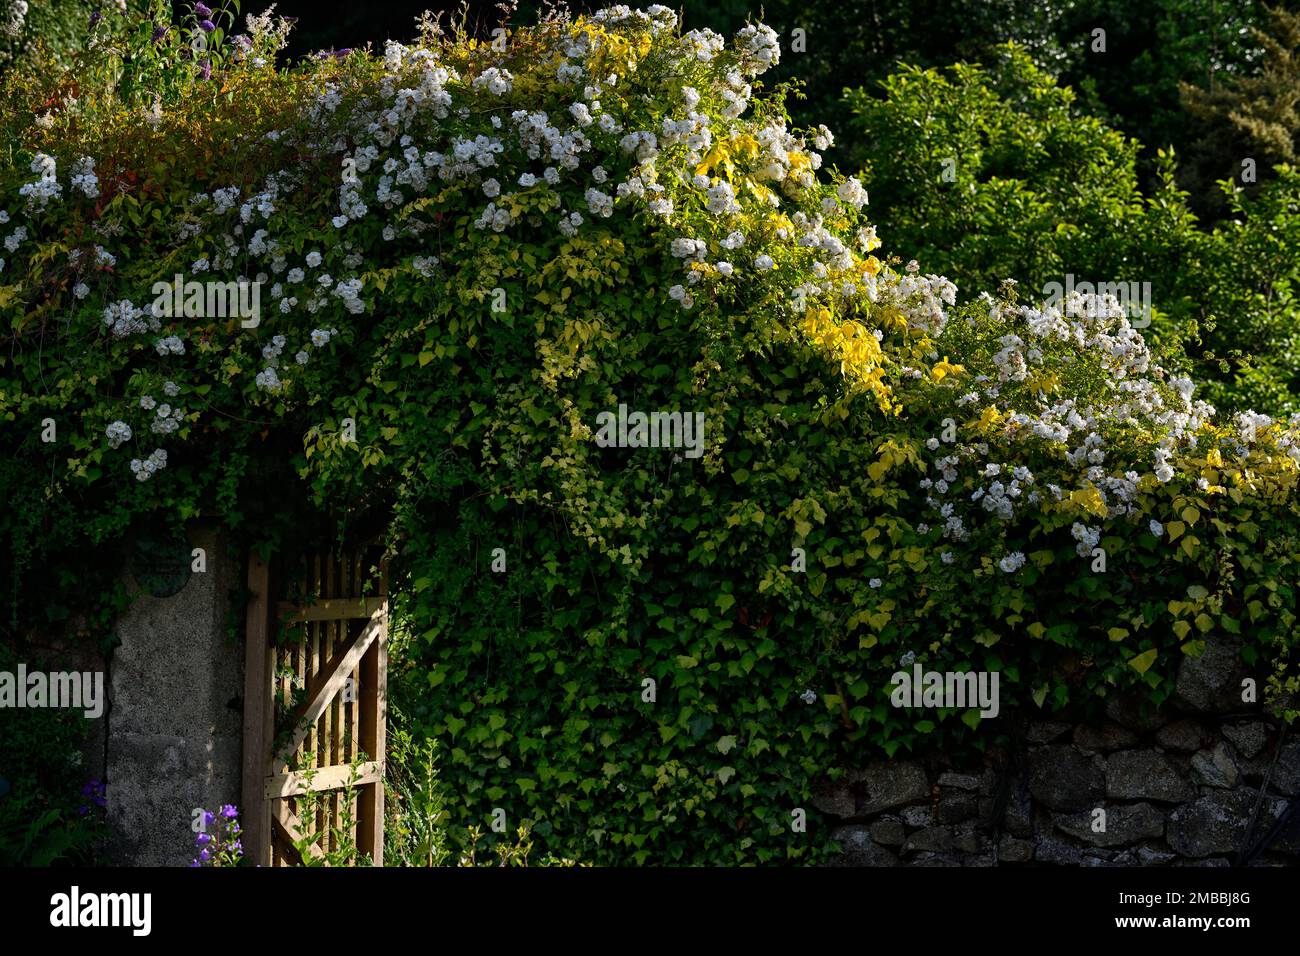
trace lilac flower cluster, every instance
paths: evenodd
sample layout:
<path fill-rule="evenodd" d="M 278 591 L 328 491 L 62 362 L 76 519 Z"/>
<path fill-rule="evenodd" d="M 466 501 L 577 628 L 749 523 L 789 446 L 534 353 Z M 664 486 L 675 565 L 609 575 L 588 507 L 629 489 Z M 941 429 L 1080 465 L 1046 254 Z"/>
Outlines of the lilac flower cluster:
<path fill-rule="evenodd" d="M 106 808 L 106 786 L 103 782 L 93 778 L 82 787 L 82 794 L 88 801 L 78 808 L 78 813 L 83 816 L 90 814 L 92 806 L 102 809 Z"/>
<path fill-rule="evenodd" d="M 202 812 L 202 827 L 195 837 L 196 855 L 190 867 L 226 867 L 239 865 L 243 857 L 241 838 L 241 828 L 238 820 L 239 810 L 233 805 L 226 804 L 216 813 L 206 810 Z"/>

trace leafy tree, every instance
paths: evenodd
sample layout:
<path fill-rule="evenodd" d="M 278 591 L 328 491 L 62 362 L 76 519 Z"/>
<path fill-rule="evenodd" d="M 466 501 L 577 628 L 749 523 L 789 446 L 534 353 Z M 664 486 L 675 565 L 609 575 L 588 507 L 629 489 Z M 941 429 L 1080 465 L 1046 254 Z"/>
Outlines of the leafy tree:
<path fill-rule="evenodd" d="M 1242 160 L 1248 159 L 1258 165 L 1257 175 L 1262 175 L 1267 167 L 1284 163 L 1295 165 L 1300 157 L 1300 15 L 1280 8 L 1266 8 L 1269 28 L 1252 27 L 1250 32 L 1264 52 L 1257 73 L 1229 78 L 1208 90 L 1185 82 L 1181 87 L 1186 108 L 1223 141 L 1222 151 L 1229 161 L 1219 172 L 1219 178 L 1232 178 L 1240 182 L 1252 182 L 1242 176 Z"/>
<path fill-rule="evenodd" d="M 88 4 L 79 0 L 0 0 L 0 70 L 12 69 L 31 62 L 31 56 L 37 49 L 62 66 L 71 62 L 75 52 L 95 36 L 101 41 L 118 36 L 150 6 L 148 0 L 110 0 L 102 3 Z"/>
<path fill-rule="evenodd" d="M 1130 231 L 1146 212 L 1134 169 L 1139 145 L 1096 119 L 1079 116 L 1073 93 L 1036 65 L 1018 46 L 1006 45 L 987 68 L 961 64 L 942 72 L 908 66 L 883 81 L 883 99 L 855 89 L 846 97 L 856 115 L 849 136 L 853 159 L 860 162 L 871 194 L 871 209 L 883 235 L 900 254 L 921 259 L 975 289 L 991 288 L 1010 277 L 1035 290 L 1072 272 L 1084 281 L 1137 279 L 1144 266 L 1134 255 Z"/>
<path fill-rule="evenodd" d="M 906 66 L 883 83 L 883 99 L 853 90 L 846 99 L 857 113 L 849 135 L 853 159 L 863 167 L 875 222 L 892 249 L 934 266 L 974 290 L 989 288 L 1006 278 L 1018 279 L 1029 295 L 1041 295 L 1049 282 L 1148 282 L 1155 313 L 1147 336 L 1171 355 L 1183 353 L 1215 405 L 1226 410 L 1264 407 L 1290 411 L 1300 408 L 1300 364 L 1293 344 L 1300 316 L 1292 291 L 1300 275 L 1296 210 L 1300 205 L 1300 183 L 1292 170 L 1280 167 L 1278 178 L 1252 193 L 1230 183 L 1218 185 L 1229 217 L 1207 232 L 1192 210 L 1187 191 L 1179 186 L 1173 153 L 1157 150 L 1150 194 L 1139 188 L 1137 162 L 1141 145 L 1094 118 L 1078 114 L 1075 97 L 1014 46 L 1006 46 L 987 67 L 957 65 L 943 72 Z"/>

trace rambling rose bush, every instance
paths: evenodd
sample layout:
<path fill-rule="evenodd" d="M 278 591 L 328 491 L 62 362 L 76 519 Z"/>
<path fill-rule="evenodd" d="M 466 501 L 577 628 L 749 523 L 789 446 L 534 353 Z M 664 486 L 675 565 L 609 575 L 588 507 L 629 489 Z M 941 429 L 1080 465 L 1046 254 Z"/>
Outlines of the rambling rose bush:
<path fill-rule="evenodd" d="M 112 581 L 102 557 L 145 518 L 218 514 L 249 542 L 283 544 L 305 513 L 383 516 L 393 555 L 394 691 L 414 735 L 439 738 L 449 825 L 468 833 L 501 807 L 549 852 L 591 862 L 817 860 L 829 849 L 825 828 L 791 829 L 817 781 L 856 761 L 935 744 L 977 748 L 1014 735 L 1018 721 L 1140 685 L 1153 703 L 1168 697 L 1178 662 L 1216 635 L 1240 635 L 1276 706 L 1294 689 L 1297 426 L 1253 413 L 1218 423 L 1187 381 L 1169 377 L 1112 302 L 1039 307 L 1009 288 L 957 309 L 953 282 L 879 255 L 862 184 L 820 166 L 831 131 L 788 129 L 779 91 L 761 92 L 758 79 L 780 56 L 775 34 L 755 24 L 731 39 L 684 27 L 658 6 L 549 21 L 511 33 L 503 50 L 427 24 L 418 43 L 327 54 L 290 69 L 274 65 L 286 28 L 271 17 L 249 17 L 246 32 L 195 51 L 184 32 L 143 23 L 126 49 L 101 49 L 78 66 L 78 96 L 57 70 L 11 79 L 3 94 L 12 163 L 0 172 L 7 216 L 0 305 L 10 322 L 0 381 L 8 573 L 18 629 L 45 627 L 39 607 L 66 608 L 70 582 Z M 907 658 L 931 670 L 994 669 L 1002 675 L 1001 716 L 891 708 L 889 676 Z M 704 455 L 598 444 L 597 416 L 618 408 L 705 415 Z M 260 315 L 173 315 L 159 301 L 178 272 L 186 282 L 260 283 Z"/>

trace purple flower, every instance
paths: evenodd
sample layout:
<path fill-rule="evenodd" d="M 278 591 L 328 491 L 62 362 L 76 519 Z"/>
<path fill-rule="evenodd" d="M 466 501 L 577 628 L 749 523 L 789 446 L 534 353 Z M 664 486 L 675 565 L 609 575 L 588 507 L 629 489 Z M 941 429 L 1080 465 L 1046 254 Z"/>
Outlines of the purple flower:
<path fill-rule="evenodd" d="M 168 35 L 169 31 L 169 27 L 165 25 L 160 25 L 155 27 L 151 38 L 153 42 L 157 43 Z"/>
<path fill-rule="evenodd" d="M 212 841 L 212 836 L 205 832 L 200 832 L 196 837 L 196 846 L 201 847 L 205 846 Z"/>
<path fill-rule="evenodd" d="M 204 31 L 209 33 L 213 32 L 216 28 L 215 24 L 210 19 L 204 19 L 199 22 L 198 26 Z"/>
<path fill-rule="evenodd" d="M 233 805 L 222 805 L 221 812 L 222 816 L 228 819 L 233 819 L 237 817 L 239 813 L 238 809 Z"/>
<path fill-rule="evenodd" d="M 210 61 L 205 60 L 201 66 L 201 75 L 204 80 L 210 80 L 212 70 Z"/>
<path fill-rule="evenodd" d="M 94 27 L 102 18 L 102 13 L 98 10 L 96 10 L 91 13 L 89 20 L 89 27 Z"/>
<path fill-rule="evenodd" d="M 205 826 L 213 823 L 215 819 L 215 815 L 210 811 L 205 810 L 203 816 Z"/>
<path fill-rule="evenodd" d="M 210 859 L 210 854 L 208 849 L 205 848 L 200 851 L 198 859 L 203 862 L 208 862 Z"/>
<path fill-rule="evenodd" d="M 211 9 L 201 2 L 196 2 L 194 8 L 195 15 L 205 20 L 211 17 L 212 13 Z"/>
<path fill-rule="evenodd" d="M 91 802 L 96 806 L 102 808 L 106 807 L 105 790 L 105 786 L 102 782 L 93 779 L 84 784 L 82 790 L 83 795 L 89 797 Z M 83 814 L 89 811 L 89 806 L 85 806 L 79 811 Z"/>

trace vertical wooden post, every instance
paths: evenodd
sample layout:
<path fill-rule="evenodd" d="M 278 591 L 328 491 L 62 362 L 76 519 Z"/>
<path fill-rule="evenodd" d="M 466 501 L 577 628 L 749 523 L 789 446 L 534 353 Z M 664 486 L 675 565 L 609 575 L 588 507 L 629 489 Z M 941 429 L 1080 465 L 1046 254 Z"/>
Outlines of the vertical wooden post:
<path fill-rule="evenodd" d="M 271 807 L 266 792 L 274 730 L 273 702 L 271 692 L 271 649 L 269 641 L 270 609 L 270 569 L 268 563 L 255 553 L 250 553 L 247 582 L 250 593 L 246 616 L 242 795 L 242 843 L 246 859 L 257 865 L 269 865 L 271 861 Z"/>
<path fill-rule="evenodd" d="M 365 787 L 359 797 L 358 824 L 358 849 L 369 854 L 375 866 L 383 866 L 384 836 L 384 787 L 386 736 L 388 603 L 385 598 L 383 609 L 384 624 L 372 646 L 362 658 L 360 686 L 360 727 L 361 745 L 370 760 L 377 762 L 379 775 L 375 783 Z"/>

